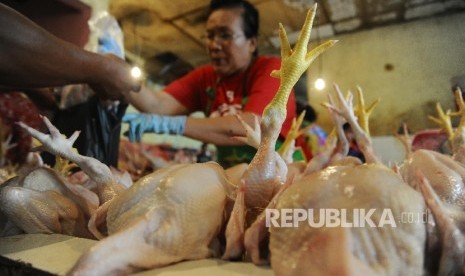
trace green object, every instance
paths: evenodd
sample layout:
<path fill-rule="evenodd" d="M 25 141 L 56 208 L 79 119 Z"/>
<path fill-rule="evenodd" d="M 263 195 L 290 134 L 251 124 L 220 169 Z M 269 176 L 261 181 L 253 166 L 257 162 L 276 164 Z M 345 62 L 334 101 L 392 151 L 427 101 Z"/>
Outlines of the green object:
<path fill-rule="evenodd" d="M 235 165 L 242 163 L 250 163 L 255 155 L 256 153 L 256 149 L 250 146 L 217 146 L 217 155 L 218 163 L 224 167 L 222 168 L 228 168 Z M 296 150 L 293 155 L 293 161 L 300 161 L 305 160 L 303 152 L 300 150 Z M 284 143 L 278 140 L 275 145 L 275 149 L 277 149 Z"/>
<path fill-rule="evenodd" d="M 218 163 L 224 168 L 228 168 L 241 163 L 250 163 L 256 153 L 256 149 L 250 146 L 217 146 L 217 153 Z"/>

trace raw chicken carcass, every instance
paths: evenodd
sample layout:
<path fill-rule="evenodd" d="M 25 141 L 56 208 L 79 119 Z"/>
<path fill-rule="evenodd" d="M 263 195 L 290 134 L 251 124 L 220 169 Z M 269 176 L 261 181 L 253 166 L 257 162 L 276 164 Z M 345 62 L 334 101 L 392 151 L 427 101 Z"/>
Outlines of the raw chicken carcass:
<path fill-rule="evenodd" d="M 83 255 L 68 274 L 75 275 L 105 275 L 126 274 L 144 269 L 157 267 L 184 260 L 200 259 L 218 255 L 220 248 L 216 238 L 221 228 L 224 217 L 224 208 L 227 201 L 227 194 L 232 193 L 235 187 L 228 180 L 226 172 L 217 164 L 212 162 L 199 164 L 177 165 L 162 169 L 142 178 L 128 189 L 111 188 L 117 184 L 111 174 L 110 169 L 95 159 L 79 155 L 73 152 L 71 146 L 77 135 L 66 140 L 48 120 L 44 118 L 51 134 L 47 135 L 23 125 L 26 130 L 43 144 L 42 148 L 50 152 L 64 157 L 76 163 L 99 185 L 103 204 L 93 213 L 89 226 L 96 236 L 103 239 Z M 110 235 L 105 238 L 98 227 L 102 222 Z M 192 175 L 196 176 L 194 182 Z"/>
<path fill-rule="evenodd" d="M 217 238 L 224 220 L 224 209 L 227 199 L 227 188 L 229 184 L 224 171 L 218 164 L 211 162 L 194 164 L 176 165 L 161 169 L 142 178 L 126 191 L 100 208 L 96 215 L 105 217 L 109 236 L 105 238 L 83 255 L 70 272 L 71 275 L 91 275 L 126 274 L 140 270 L 163 266 L 184 260 L 202 259 L 219 255 L 220 248 Z M 196 176 L 194 182 L 192 175 Z"/>
<path fill-rule="evenodd" d="M 88 219 L 98 206 L 98 199 L 96 195 L 90 191 L 80 186 L 68 183 L 66 179 L 54 170 L 46 167 L 38 167 L 24 176 L 19 176 L 4 183 L 0 189 L 0 208 L 2 213 L 7 217 L 9 222 L 3 230 L 2 236 L 7 236 L 13 234 L 17 234 L 23 231 L 27 233 L 44 233 L 48 234 L 57 233 L 88 238 L 94 238 L 87 228 Z"/>
<path fill-rule="evenodd" d="M 377 164 L 366 164 L 357 166 L 344 166 L 330 167 L 309 175 L 296 181 L 281 195 L 275 210 L 279 210 L 282 217 L 285 210 L 299 210 L 306 213 L 315 222 L 325 221 L 330 214 L 319 214 L 328 210 L 341 212 L 337 216 L 340 220 L 344 209 L 347 213 L 347 223 L 353 223 L 354 227 L 342 227 L 336 223 L 334 227 L 310 226 L 307 220 L 301 221 L 297 226 L 275 227 L 271 223 L 270 236 L 271 266 L 276 275 L 422 275 L 425 238 L 424 223 L 401 223 L 402 214 L 411 214 L 416 217 L 424 212 L 424 203 L 422 197 L 407 185 L 393 172 L 387 168 Z M 364 221 L 363 213 L 368 214 L 372 209 L 376 209 L 368 219 L 373 225 Z M 276 221 L 281 225 L 281 217 Z M 311 215 L 308 210 L 315 212 Z"/>
<path fill-rule="evenodd" d="M 285 29 L 280 23 L 279 28 L 279 33 L 281 45 L 281 52 L 282 60 L 280 69 L 272 72 L 271 76 L 280 79 L 280 85 L 273 99 L 264 110 L 260 122 L 260 141 L 255 155 L 244 174 L 242 181 L 243 193 L 238 193 L 238 197 L 244 197 L 236 199 L 232 214 L 226 229 L 226 237 L 227 243 L 223 259 L 232 259 L 241 257 L 244 249 L 244 242 L 245 228 L 251 225 L 256 218 L 270 202 L 287 178 L 287 165 L 280 155 L 275 152 L 275 145 L 286 115 L 286 103 L 293 87 L 302 74 L 317 57 L 335 44 L 335 40 L 328 41 L 307 52 L 307 47 L 317 6 L 315 4 L 308 12 L 303 26 L 294 49 L 290 46 Z"/>
<path fill-rule="evenodd" d="M 444 113 L 441 107 L 437 104 L 438 118 L 432 118 L 441 125 L 444 130 L 448 135 L 453 152 L 453 156 L 440 153 L 436 151 L 422 149 L 411 152 L 408 152 L 408 159 L 400 166 L 399 170 L 405 181 L 415 188 L 417 185 L 417 170 L 420 170 L 427 179 L 441 200 L 448 204 L 451 204 L 465 211 L 465 169 L 463 160 L 465 160 L 465 145 L 464 141 L 465 127 L 465 104 L 460 93 L 456 93 L 457 102 L 460 109 L 459 113 L 462 117 L 460 124 L 454 131 L 451 124 L 450 112 Z"/>
<path fill-rule="evenodd" d="M 95 238 L 89 231 L 87 226 L 89 218 L 96 210 L 101 202 L 108 200 L 124 188 L 117 181 L 123 181 L 124 177 L 114 177 L 110 169 L 98 161 L 78 154 L 71 148 L 72 144 L 77 137 L 77 133 L 69 139 L 65 139 L 46 117 L 43 117 L 44 122 L 49 129 L 51 134 L 47 135 L 27 126 L 23 123 L 18 123 L 27 132 L 44 144 L 38 149 L 45 149 L 61 158 L 64 162 L 57 162 L 57 164 L 68 164 L 68 160 L 75 162 L 97 183 L 97 194 L 83 186 L 71 183 L 67 177 L 58 170 L 39 165 L 34 168 L 30 168 L 16 177 L 9 180 L 1 186 L 0 197 L 0 207 L 2 214 L 7 217 L 9 222 L 3 228 L 3 235 L 18 233 L 22 231 L 29 233 L 58 233 L 89 238 Z M 62 165 L 66 171 L 67 165 Z"/>
<path fill-rule="evenodd" d="M 425 208 L 422 196 L 405 183 L 396 173 L 379 163 L 371 148 L 370 139 L 358 124 L 353 112 L 351 94 L 347 102 L 338 90 L 339 106 L 329 105 L 332 111 L 341 115 L 350 123 L 368 163 L 359 165 L 341 162 L 342 165 L 330 166 L 307 175 L 295 181 L 277 200 L 276 209 L 268 209 L 269 215 L 271 264 L 276 275 L 422 275 L 425 240 L 425 226 L 423 221 L 405 221 L 404 214 L 410 214 L 416 217 L 423 215 Z M 291 225 L 283 224 L 287 220 Z"/>
<path fill-rule="evenodd" d="M 214 163 L 167 167 L 141 179 L 129 189 L 100 207 L 94 217 L 94 225 L 98 226 L 100 222 L 105 220 L 110 235 L 82 256 L 70 273 L 75 274 L 84 274 L 127 273 L 140 269 L 160 266 L 188 259 L 205 258 L 214 255 L 216 236 L 221 228 L 223 212 L 231 186 L 223 169 Z M 281 25 L 281 35 L 285 56 L 289 61 L 284 61 L 280 72 L 275 72 L 275 76 L 285 76 L 292 75 L 288 81 L 283 83 L 281 89 L 285 93 L 278 93 L 277 100 L 268 107 L 261 125 L 263 135 L 257 156 L 244 174 L 245 196 L 242 187 L 237 194 L 241 203 L 249 197 L 249 202 L 264 201 L 252 206 L 266 206 L 276 187 L 269 184 L 284 181 L 286 176 L 276 177 L 276 164 L 280 162 L 274 153 L 274 145 L 285 114 L 281 109 L 276 109 L 274 105 L 279 105 L 286 102 L 293 81 L 297 80 L 294 70 L 295 59 L 308 66 L 313 59 L 325 49 L 335 43 L 330 42 L 316 49 L 305 57 L 309 34 L 308 28 L 296 51 L 291 51 Z M 264 189 L 268 192 L 255 194 L 246 192 Z M 191 176 L 194 170 L 198 176 L 194 182 Z M 243 212 L 232 212 L 245 216 Z M 95 227 L 94 231 L 98 232 L 99 228 Z M 312 25 L 307 21 L 307 27 Z"/>
<path fill-rule="evenodd" d="M 453 152 L 452 156 L 435 151 L 424 149 L 408 152 L 408 158 L 399 168 L 399 172 L 404 180 L 423 194 L 429 209 L 433 215 L 428 219 L 426 260 L 427 268 L 431 273 L 437 273 L 441 275 L 451 275 L 463 273 L 465 256 L 465 165 L 465 146 L 464 142 L 465 118 L 465 104 L 459 90 L 456 94 L 456 100 L 460 110 L 457 114 L 462 116 L 459 126 L 454 130 L 452 126 L 449 111 L 444 113 L 441 107 L 437 104 L 438 118 L 432 118 L 441 125 L 448 137 Z M 444 233 L 454 233 L 448 236 Z"/>
<path fill-rule="evenodd" d="M 45 124 L 51 134 L 44 134 L 20 122 L 19 125 L 29 133 L 33 137 L 42 143 L 42 145 L 33 149 L 37 151 L 46 151 L 74 163 L 96 183 L 97 187 L 97 194 L 99 198 L 99 203 L 102 204 L 110 200 L 126 189 L 123 184 L 118 183 L 118 177 L 113 176 L 111 169 L 101 162 L 93 158 L 80 155 L 71 147 L 79 135 L 77 130 L 70 138 L 66 139 L 59 131 L 46 117 L 42 117 Z"/>

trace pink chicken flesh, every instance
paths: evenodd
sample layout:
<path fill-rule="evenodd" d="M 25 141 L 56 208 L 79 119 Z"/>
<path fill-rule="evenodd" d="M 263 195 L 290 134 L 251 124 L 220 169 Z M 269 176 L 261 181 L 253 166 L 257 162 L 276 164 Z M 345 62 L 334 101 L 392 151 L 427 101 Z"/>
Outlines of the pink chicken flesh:
<path fill-rule="evenodd" d="M 110 275 L 126 274 L 144 269 L 158 267 L 185 260 L 193 260 L 206 258 L 219 255 L 219 245 L 217 239 L 223 220 L 223 212 L 227 197 L 227 188 L 228 182 L 223 169 L 217 163 L 201 163 L 203 164 L 180 165 L 173 166 L 159 170 L 142 178 L 126 191 L 109 203 L 106 218 L 109 235 L 83 255 L 70 272 L 70 275 Z M 195 182 L 191 180 L 195 174 Z"/>
<path fill-rule="evenodd" d="M 274 227 L 271 223 L 270 238 L 271 264 L 276 275 L 423 275 L 423 256 L 425 237 L 425 226 L 423 221 L 406 223 L 402 221 L 403 214 L 421 215 L 425 207 L 421 195 L 408 186 L 393 172 L 384 166 L 373 164 L 367 164 L 356 166 L 332 166 L 300 179 L 284 192 L 277 203 L 277 210 L 289 209 L 313 210 L 312 222 L 318 222 L 327 216 L 320 217 L 319 210 L 346 210 L 347 217 L 346 222 L 356 224 L 359 218 L 358 226 L 362 221 L 358 215 L 363 209 L 367 214 L 371 208 L 376 210 L 370 217 L 373 226 L 368 221 L 364 226 L 354 227 L 321 227 L 309 226 L 308 221 L 299 222 L 298 227 Z M 391 212 L 393 220 L 386 220 L 389 211 Z M 386 222 L 382 226 L 379 222 Z"/>

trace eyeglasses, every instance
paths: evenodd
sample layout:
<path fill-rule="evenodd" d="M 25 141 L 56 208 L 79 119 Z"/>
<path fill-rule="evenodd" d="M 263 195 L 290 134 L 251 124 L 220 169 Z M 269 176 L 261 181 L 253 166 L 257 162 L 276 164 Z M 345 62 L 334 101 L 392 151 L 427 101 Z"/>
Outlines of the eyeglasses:
<path fill-rule="evenodd" d="M 216 37 L 218 43 L 225 44 L 227 44 L 239 37 L 244 36 L 243 34 L 236 34 L 229 32 L 224 31 L 220 31 L 218 32 L 208 32 L 201 36 L 202 41 L 206 42 L 207 43 L 213 43 Z"/>

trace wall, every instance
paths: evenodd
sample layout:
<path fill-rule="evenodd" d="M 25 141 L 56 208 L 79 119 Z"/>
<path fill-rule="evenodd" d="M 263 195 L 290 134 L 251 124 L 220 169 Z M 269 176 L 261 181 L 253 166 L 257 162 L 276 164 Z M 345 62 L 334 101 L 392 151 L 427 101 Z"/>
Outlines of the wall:
<path fill-rule="evenodd" d="M 450 80 L 453 76 L 465 73 L 465 12 L 444 17 L 438 17 L 416 21 L 400 25 L 389 26 L 367 31 L 336 37 L 339 42 L 316 60 L 308 72 L 309 102 L 317 109 L 319 117 L 318 122 L 327 130 L 333 128 L 327 112 L 319 103 L 327 101 L 327 94 L 335 91 L 330 84 L 336 81 L 344 92 L 350 90 L 355 92 L 357 84 L 361 86 L 368 104 L 380 97 L 381 101 L 372 114 L 371 131 L 373 135 L 388 135 L 394 133 L 405 121 L 412 132 L 422 129 L 436 127 L 426 116 L 431 115 L 436 116 L 435 103 L 439 102 L 445 109 L 454 109 L 454 102 Z M 312 86 L 318 71 L 320 67 L 327 81 L 327 88 L 322 91 L 315 90 Z M 386 64 L 391 64 L 393 69 L 389 71 L 385 69 Z M 318 64 L 323 60 L 322 67 Z"/>
<path fill-rule="evenodd" d="M 81 0 L 82 2 L 87 4 L 88 5 L 92 8 L 92 15 L 94 15 L 100 12 L 107 11 L 108 11 L 109 1 L 110 0 Z"/>

